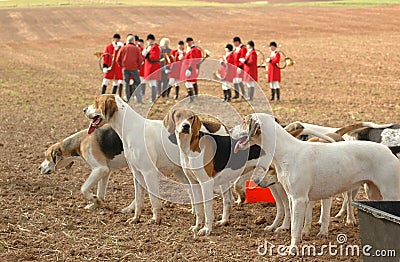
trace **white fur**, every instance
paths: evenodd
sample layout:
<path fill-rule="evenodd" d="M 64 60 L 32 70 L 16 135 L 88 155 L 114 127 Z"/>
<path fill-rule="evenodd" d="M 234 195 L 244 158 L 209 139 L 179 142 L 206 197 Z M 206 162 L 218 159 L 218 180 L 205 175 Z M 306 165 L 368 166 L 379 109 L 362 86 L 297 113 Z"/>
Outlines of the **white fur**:
<path fill-rule="evenodd" d="M 286 132 L 281 126 L 277 124 L 271 115 L 259 113 L 251 115 L 260 121 L 261 136 L 255 138 L 254 143 L 261 145 L 263 149 L 269 152 L 274 152 L 273 162 L 275 166 L 279 180 L 282 184 L 288 196 L 291 206 L 291 246 L 289 250 L 300 243 L 306 208 L 309 201 L 329 198 L 336 194 L 350 190 L 365 183 L 370 183 L 369 199 L 400 200 L 400 163 L 387 147 L 377 143 L 360 141 L 348 141 L 337 143 L 314 143 L 299 141 Z M 276 146 L 272 137 L 276 129 Z M 242 133 L 246 130 L 241 125 Z M 267 169 L 269 165 L 263 165 Z"/>

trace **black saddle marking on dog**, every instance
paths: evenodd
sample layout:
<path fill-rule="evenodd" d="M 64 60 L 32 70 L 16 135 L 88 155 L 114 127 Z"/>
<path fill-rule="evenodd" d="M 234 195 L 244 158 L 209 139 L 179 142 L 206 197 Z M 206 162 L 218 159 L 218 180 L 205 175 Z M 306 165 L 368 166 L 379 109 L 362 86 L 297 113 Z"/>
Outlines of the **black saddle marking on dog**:
<path fill-rule="evenodd" d="M 249 148 L 245 150 L 239 150 L 237 154 L 233 153 L 237 141 L 229 136 L 222 136 L 211 134 L 205 134 L 201 132 L 200 136 L 206 135 L 211 136 L 214 140 L 216 144 L 216 151 L 214 157 L 214 171 L 219 172 L 226 168 L 229 168 L 233 170 L 237 170 L 243 168 L 248 160 L 258 159 L 259 158 L 266 153 L 258 145 L 254 145 Z"/>
<path fill-rule="evenodd" d="M 389 147 L 389 148 L 393 154 L 397 157 L 398 156 L 396 155 L 400 153 L 400 146 L 393 146 Z"/>
<path fill-rule="evenodd" d="M 367 128 L 362 130 L 358 132 L 358 140 L 369 141 L 375 142 L 377 143 L 381 143 L 382 139 L 381 135 L 384 130 L 387 129 L 400 129 L 400 124 L 395 124 L 388 128 Z"/>
<path fill-rule="evenodd" d="M 101 128 L 97 130 L 94 133 L 95 137 L 96 135 L 96 140 L 99 144 L 100 148 L 103 153 L 107 158 L 108 159 L 112 159 L 123 152 L 123 144 L 120 138 L 113 128 L 107 126 L 106 128 Z"/>

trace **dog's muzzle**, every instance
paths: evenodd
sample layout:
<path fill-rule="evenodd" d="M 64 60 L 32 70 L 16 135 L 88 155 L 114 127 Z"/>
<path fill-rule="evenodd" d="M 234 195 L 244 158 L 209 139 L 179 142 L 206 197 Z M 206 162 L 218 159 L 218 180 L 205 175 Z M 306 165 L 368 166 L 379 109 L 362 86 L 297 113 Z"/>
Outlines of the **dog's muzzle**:
<path fill-rule="evenodd" d="M 186 123 L 184 123 L 183 125 L 182 123 L 181 132 L 181 133 L 188 134 L 190 133 L 190 124 Z"/>

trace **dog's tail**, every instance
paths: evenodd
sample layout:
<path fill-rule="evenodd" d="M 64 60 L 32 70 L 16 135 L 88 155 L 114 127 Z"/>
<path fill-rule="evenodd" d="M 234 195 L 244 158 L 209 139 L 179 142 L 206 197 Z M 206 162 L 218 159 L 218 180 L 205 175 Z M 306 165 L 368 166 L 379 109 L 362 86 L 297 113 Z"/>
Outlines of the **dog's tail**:
<path fill-rule="evenodd" d="M 375 128 L 373 129 L 382 128 L 387 128 L 392 126 L 394 124 L 376 124 L 372 122 L 361 122 L 354 124 L 343 127 L 334 132 L 339 135 L 341 136 L 354 130 L 356 130 L 362 128 Z"/>
<path fill-rule="evenodd" d="M 310 129 L 304 129 L 302 133 L 304 135 L 309 135 L 320 138 L 329 142 L 332 143 L 337 142 L 334 139 L 326 135 Z"/>

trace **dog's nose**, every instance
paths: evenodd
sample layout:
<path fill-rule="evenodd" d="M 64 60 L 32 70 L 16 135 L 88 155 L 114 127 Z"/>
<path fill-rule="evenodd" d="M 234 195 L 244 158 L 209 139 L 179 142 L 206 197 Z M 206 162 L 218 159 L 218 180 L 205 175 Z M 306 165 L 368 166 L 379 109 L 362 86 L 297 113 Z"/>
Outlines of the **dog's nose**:
<path fill-rule="evenodd" d="M 83 110 L 84 113 L 86 113 L 88 109 L 88 107 L 85 107 Z"/>
<path fill-rule="evenodd" d="M 189 129 L 190 128 L 190 124 L 186 123 L 185 122 L 182 126 L 183 129 Z"/>

